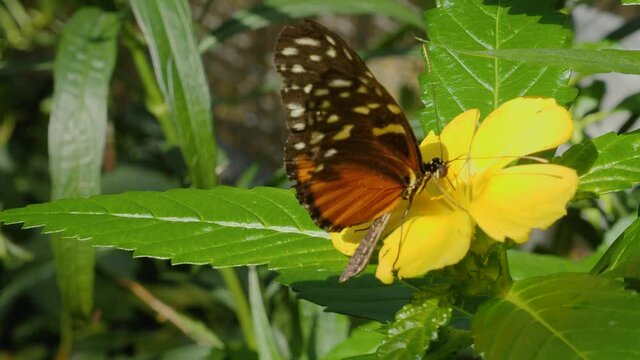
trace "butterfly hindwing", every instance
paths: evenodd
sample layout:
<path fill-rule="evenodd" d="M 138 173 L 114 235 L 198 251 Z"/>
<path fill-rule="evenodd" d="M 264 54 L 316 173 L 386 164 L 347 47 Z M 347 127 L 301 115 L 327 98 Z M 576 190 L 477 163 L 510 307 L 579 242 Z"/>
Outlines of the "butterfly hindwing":
<path fill-rule="evenodd" d="M 414 136 L 405 116 L 391 96 L 378 82 L 357 54 L 337 35 L 317 23 L 307 21 L 300 24 L 286 27 L 281 33 L 276 45 L 275 61 L 277 69 L 285 81 L 281 96 L 289 117 L 287 124 L 290 133 L 285 150 L 285 163 L 288 177 L 296 182 L 296 189 L 299 200 L 308 209 L 316 223 L 329 231 L 333 231 L 370 221 L 392 210 L 403 197 L 408 187 L 420 176 L 421 160 Z"/>

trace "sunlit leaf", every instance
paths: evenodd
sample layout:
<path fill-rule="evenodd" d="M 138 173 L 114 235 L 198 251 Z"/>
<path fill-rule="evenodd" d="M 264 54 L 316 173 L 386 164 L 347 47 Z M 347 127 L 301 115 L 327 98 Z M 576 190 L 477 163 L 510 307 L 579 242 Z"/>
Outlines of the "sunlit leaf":
<path fill-rule="evenodd" d="M 451 307 L 437 298 L 426 298 L 417 300 L 403 307 L 396 315 L 395 321 L 387 326 L 387 335 L 380 345 L 377 350 L 377 355 L 382 359 L 418 359 L 423 357 L 431 341 L 437 339 L 439 328 L 447 324 L 451 318 Z"/>
<path fill-rule="evenodd" d="M 582 274 L 565 273 L 527 279 L 515 282 L 504 298 L 492 300 L 481 306 L 473 321 L 473 330 L 475 341 L 474 349 L 486 359 L 504 358 L 533 359 L 609 359 L 636 358 L 640 353 L 640 348 L 637 343 L 638 327 L 640 320 L 640 299 L 637 293 L 625 290 L 622 283 L 609 278 Z"/>
<path fill-rule="evenodd" d="M 216 147 L 213 135 L 213 119 L 211 111 L 209 89 L 202 62 L 195 42 L 191 16 L 188 3 L 184 0 L 176 1 L 154 1 L 132 0 L 130 5 L 147 42 L 153 63 L 157 82 L 169 109 L 173 125 L 173 130 L 177 135 L 182 153 L 189 171 L 193 185 L 198 188 L 210 188 L 216 185 L 217 179 L 215 170 L 216 164 Z"/>
<path fill-rule="evenodd" d="M 628 134 L 618 135 L 614 133 L 609 133 L 594 139 L 587 140 L 570 148 L 558 158 L 554 159 L 555 163 L 576 169 L 580 177 L 580 181 L 578 189 L 580 196 L 598 195 L 610 192 L 628 189 L 634 185 L 640 183 L 640 143 L 640 131 Z"/>
<path fill-rule="evenodd" d="M 524 48 L 522 49 L 501 49 L 473 52 L 471 53 L 483 56 L 488 56 L 493 58 L 545 65 L 550 64 L 562 64 L 563 67 L 568 67 L 583 74 L 616 72 L 630 74 L 640 74 L 640 51 L 612 49 L 564 49 L 560 48 L 554 49 L 545 48 L 530 49 Z"/>
<path fill-rule="evenodd" d="M 26 228 L 43 226 L 47 233 L 58 232 L 65 236 L 82 239 L 93 245 L 133 250 L 135 255 L 171 259 L 172 263 L 208 264 L 215 267 L 221 267 L 266 264 L 281 273 L 280 281 L 301 292 L 301 297 L 326 306 L 333 311 L 374 319 L 390 320 L 395 312 L 409 301 L 412 291 L 404 285 L 385 286 L 370 275 L 362 276 L 340 285 L 337 280 L 348 259 L 334 249 L 326 233 L 316 227 L 290 191 L 272 188 L 257 188 L 250 190 L 221 186 L 211 190 L 179 189 L 166 192 L 134 192 L 116 195 L 105 195 L 84 199 L 71 199 L 4 211 L 0 215 L 0 220 L 10 224 L 24 222 Z M 372 273 L 374 266 L 369 266 L 368 273 Z"/>
<path fill-rule="evenodd" d="M 421 75 L 420 80 L 425 109 L 422 115 L 422 123 L 426 134 L 431 130 L 440 130 L 459 113 L 472 108 L 479 108 L 484 117 L 505 101 L 521 96 L 537 96 L 554 97 L 561 103 L 568 103 L 575 95 L 575 89 L 567 87 L 570 74 L 569 69 L 506 60 L 482 58 L 463 53 L 467 51 L 485 51 L 499 49 L 565 47 L 570 37 L 570 30 L 565 26 L 566 16 L 557 11 L 555 0 L 534 1 L 524 0 L 499 1 L 461 0 L 457 1 L 438 1 L 438 8 L 426 12 L 426 23 L 429 40 L 427 48 L 432 71 Z"/>

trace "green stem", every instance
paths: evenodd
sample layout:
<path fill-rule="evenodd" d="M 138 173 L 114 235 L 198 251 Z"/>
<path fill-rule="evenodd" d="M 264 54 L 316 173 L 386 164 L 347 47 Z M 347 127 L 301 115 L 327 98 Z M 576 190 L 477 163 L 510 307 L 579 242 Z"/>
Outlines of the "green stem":
<path fill-rule="evenodd" d="M 158 120 L 169 145 L 178 145 L 178 140 L 177 133 L 172 124 L 167 106 L 160 90 L 157 85 L 153 71 L 144 49 L 136 38 L 129 25 L 125 27 L 124 36 L 124 42 L 130 52 L 145 93 L 145 105 L 150 113 Z"/>
<path fill-rule="evenodd" d="M 507 293 L 510 289 L 513 282 L 510 273 L 508 260 L 507 249 L 506 245 L 500 244 L 499 247 L 499 259 L 500 267 L 499 265 L 500 273 L 496 282 L 496 290 L 499 295 L 503 295 Z"/>
<path fill-rule="evenodd" d="M 69 358 L 73 344 L 73 328 L 70 314 L 68 309 L 64 306 L 63 306 L 60 313 L 60 341 L 58 350 L 56 356 L 56 360 L 65 360 Z"/>
<path fill-rule="evenodd" d="M 257 344 L 254 331 L 253 330 L 253 323 L 249 306 L 246 296 L 238 277 L 237 274 L 233 268 L 224 268 L 219 269 L 224 281 L 232 296 L 236 309 L 236 313 L 238 317 L 242 331 L 248 347 L 253 350 L 257 350 Z"/>

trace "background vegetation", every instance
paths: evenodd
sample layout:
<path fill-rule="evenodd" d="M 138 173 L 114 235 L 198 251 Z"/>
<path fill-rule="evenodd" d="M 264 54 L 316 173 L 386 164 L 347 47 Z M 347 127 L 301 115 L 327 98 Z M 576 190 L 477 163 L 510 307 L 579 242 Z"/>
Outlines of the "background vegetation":
<path fill-rule="evenodd" d="M 4 0 L 0 7 L 0 196 L 4 210 L 57 199 L 140 190 L 163 190 L 190 186 L 207 190 L 217 185 L 288 187 L 282 171 L 281 151 L 285 137 L 284 118 L 277 94 L 281 85 L 272 65 L 272 46 L 283 24 L 298 18 L 313 17 L 341 34 L 363 55 L 380 81 L 391 90 L 413 122 L 418 137 L 459 112 L 451 97 L 437 93 L 440 119 L 435 116 L 416 37 L 426 38 L 422 12 L 435 6 L 433 2 L 348 1 L 187 2 Z M 218 187 L 212 200 L 203 194 L 174 191 L 167 196 L 219 213 L 231 212 L 215 201 L 238 201 L 238 197 L 276 199 L 282 211 L 258 202 L 252 209 L 276 224 L 289 215 L 307 236 L 260 254 L 241 253 L 240 234 L 226 233 L 222 254 L 196 258 L 187 244 L 145 247 L 144 240 L 198 232 L 191 228 L 158 229 L 136 235 L 141 223 L 103 225 L 129 235 L 118 239 L 100 237 L 101 225 L 78 221 L 73 234 L 91 234 L 92 244 L 7 225 L 0 235 L 0 358 L 250 358 L 335 359 L 374 353 L 386 358 L 407 358 L 424 352 L 434 329 L 422 326 L 440 310 L 404 284 L 381 288 L 367 276 L 338 291 L 326 278 L 343 267 L 341 255 L 308 252 L 306 267 L 291 261 L 297 249 L 328 246 L 293 199 L 271 188 L 242 192 Z M 617 50 L 640 26 L 635 9 L 606 2 L 569 4 L 544 0 L 533 6 L 521 1 L 504 2 L 460 0 L 448 11 L 432 12 L 426 23 L 438 88 L 456 91 L 466 107 L 480 107 L 486 115 L 491 109 L 475 86 L 491 74 L 477 73 L 475 78 L 460 79 L 461 66 L 446 67 L 450 56 L 506 60 L 505 74 L 504 100 L 523 94 L 524 83 L 543 66 L 544 70 L 525 93 L 543 94 L 571 107 L 577 126 L 571 149 L 555 161 L 577 168 L 581 176 L 580 193 L 561 222 L 527 249 L 510 250 L 509 265 L 514 280 L 565 272 L 613 273 L 620 283 L 597 277 L 600 291 L 612 297 L 589 300 L 594 307 L 619 309 L 630 324 L 640 316 L 637 294 L 639 225 L 636 219 L 640 197 L 637 187 L 640 171 L 638 125 L 640 92 L 626 94 L 622 100 L 606 103 L 617 86 L 591 75 L 605 72 L 640 73 L 637 53 Z M 477 4 L 503 7 L 510 16 L 515 45 L 496 50 L 470 46 L 465 36 L 492 25 L 468 10 Z M 559 14 L 571 15 L 577 6 L 622 14 L 627 19 L 596 41 L 575 42 L 572 25 Z M 432 358 L 446 358 L 471 344 L 470 317 L 456 313 L 448 330 L 430 348 Z M 496 329 L 490 305 L 478 320 L 492 331 L 475 334 L 476 349 L 500 351 L 491 341 Z M 585 291 L 595 284 L 574 275 L 547 283 L 543 293 L 551 293 L 570 284 Z M 636 327 L 630 326 L 609 346 L 633 355 Z M 601 334 L 591 335 L 573 343 L 583 358 L 620 358 L 608 353 L 590 354 L 582 351 Z M 47 222 L 32 219 L 30 225 L 48 223 L 48 230 L 67 229 L 75 225 L 51 217 Z M 262 267 L 214 268 L 190 264 L 238 265 L 266 263 L 279 274 Z M 613 315 L 584 319 L 596 323 L 611 321 Z M 137 255 L 113 248 L 94 248 L 91 244 L 136 250 Z M 617 247 L 605 254 L 606 249 L 621 234 Z M 518 339 L 500 338 L 517 349 Z M 469 349 L 459 352 L 460 357 L 476 357 Z M 30 222 L 23 213 L 12 220 Z M 408 326 L 402 319 L 418 322 L 421 326 Z M 528 289 L 524 280 L 513 291 Z M 87 203 L 64 203 L 86 209 Z M 179 265 L 151 257 L 167 257 Z M 400 342 L 407 351 L 396 352 Z"/>

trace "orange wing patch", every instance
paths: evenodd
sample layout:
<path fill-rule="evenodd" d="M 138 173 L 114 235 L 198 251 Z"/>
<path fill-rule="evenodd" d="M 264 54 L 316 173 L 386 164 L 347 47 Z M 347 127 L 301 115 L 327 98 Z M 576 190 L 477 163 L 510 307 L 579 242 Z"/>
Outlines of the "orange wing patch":
<path fill-rule="evenodd" d="M 330 223 L 332 230 L 338 230 L 347 227 L 364 223 L 376 218 L 387 212 L 392 211 L 402 199 L 403 185 L 386 177 L 362 168 L 351 166 L 337 166 L 332 169 L 339 175 L 333 180 L 311 181 L 306 184 L 299 179 L 303 188 L 313 200 L 312 208 L 317 212 L 320 223 Z M 300 170 L 299 175 L 306 176 L 310 173 L 306 170 Z"/>

